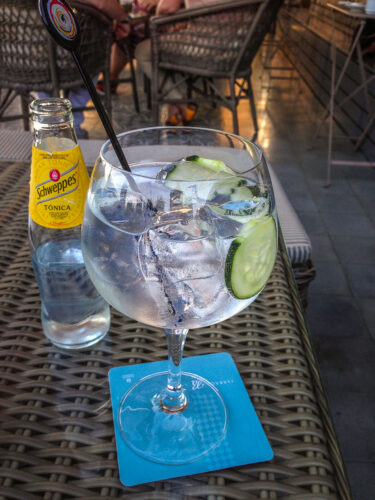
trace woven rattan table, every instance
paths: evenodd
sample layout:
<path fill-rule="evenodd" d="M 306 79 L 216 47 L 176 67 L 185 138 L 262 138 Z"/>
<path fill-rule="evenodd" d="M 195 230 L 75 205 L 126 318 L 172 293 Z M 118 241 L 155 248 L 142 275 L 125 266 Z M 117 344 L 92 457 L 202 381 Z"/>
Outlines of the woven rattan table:
<path fill-rule="evenodd" d="M 233 356 L 276 455 L 271 462 L 246 466 L 128 488 L 119 482 L 107 373 L 111 367 L 166 359 L 166 342 L 162 330 L 144 326 L 113 311 L 111 329 L 106 338 L 92 349 L 76 353 L 65 352 L 53 347 L 42 335 L 40 320 L 40 299 L 30 260 L 27 231 L 28 165 L 1 163 L 0 168 L 0 467 L 0 499 L 26 499 L 62 500 L 69 498 L 81 498 L 87 500 L 113 498 L 172 500 L 192 498 L 211 500 L 236 499 L 286 499 L 301 500 L 350 499 L 350 492 L 306 327 L 282 240 L 275 269 L 265 290 L 252 306 L 236 316 L 218 325 L 190 332 L 185 350 L 186 356 L 226 351 Z"/>

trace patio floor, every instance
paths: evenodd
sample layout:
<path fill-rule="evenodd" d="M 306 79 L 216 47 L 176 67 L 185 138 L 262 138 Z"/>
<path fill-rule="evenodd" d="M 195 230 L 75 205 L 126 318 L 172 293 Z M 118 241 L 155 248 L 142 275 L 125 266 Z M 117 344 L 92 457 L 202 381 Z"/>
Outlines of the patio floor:
<path fill-rule="evenodd" d="M 312 337 L 355 500 L 368 500 L 375 497 L 375 438 L 374 427 L 375 405 L 375 242 L 375 169 L 352 167 L 333 167 L 332 184 L 330 188 L 324 188 L 327 152 L 327 141 L 324 137 L 317 140 L 313 148 L 309 147 L 322 109 L 306 86 L 299 80 L 271 80 L 258 61 L 254 70 L 253 81 L 260 129 L 257 141 L 264 149 L 313 243 L 313 260 L 318 274 L 310 287 L 306 320 Z M 129 84 L 121 84 L 113 101 L 113 121 L 116 132 L 152 125 L 151 112 L 146 109 L 146 99 L 140 87 L 141 112 L 137 115 L 134 111 Z M 201 106 L 193 124 L 232 131 L 231 113 L 223 108 Z M 360 152 L 354 153 L 349 140 L 334 140 L 334 158 L 365 160 Z M 242 102 L 239 108 L 240 135 L 252 138 L 253 128 L 248 103 Z M 82 127 L 88 129 L 90 139 L 104 139 L 105 133 L 95 113 L 89 112 Z M 1 123 L 2 128 L 22 128 L 21 122 Z"/>

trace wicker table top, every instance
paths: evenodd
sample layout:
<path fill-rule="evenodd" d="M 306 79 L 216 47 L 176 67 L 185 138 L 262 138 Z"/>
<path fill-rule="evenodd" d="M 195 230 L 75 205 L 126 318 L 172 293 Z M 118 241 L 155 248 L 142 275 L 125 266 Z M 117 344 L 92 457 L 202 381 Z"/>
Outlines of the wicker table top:
<path fill-rule="evenodd" d="M 82 498 L 86 500 L 112 498 L 180 500 L 190 498 L 213 500 L 234 499 L 288 499 L 301 500 L 350 499 L 350 492 L 319 376 L 284 247 L 282 242 L 274 271 L 265 290 L 251 307 L 222 324 L 190 332 L 185 350 L 186 356 L 226 351 L 233 356 L 276 455 L 271 462 L 245 466 L 129 488 L 123 486 L 119 481 L 107 375 L 110 367 L 166 359 L 166 343 L 163 332 L 155 328 L 146 327 L 113 311 L 110 334 L 93 349 L 76 353 L 65 352 L 53 347 L 43 336 L 40 323 L 40 299 L 30 260 L 27 231 L 28 165 L 2 163 L 0 167 L 0 443 L 0 499 L 31 499 L 62 500 L 68 498 Z"/>

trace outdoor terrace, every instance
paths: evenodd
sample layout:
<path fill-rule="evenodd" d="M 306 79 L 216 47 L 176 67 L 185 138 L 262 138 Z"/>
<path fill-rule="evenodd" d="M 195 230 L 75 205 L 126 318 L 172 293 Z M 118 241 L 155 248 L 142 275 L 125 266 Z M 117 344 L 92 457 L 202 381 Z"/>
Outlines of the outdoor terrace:
<path fill-rule="evenodd" d="M 327 156 L 327 129 L 323 128 L 321 136 L 311 149 L 312 138 L 323 109 L 305 83 L 293 72 L 294 80 L 270 79 L 271 72 L 264 70 L 259 54 L 254 69 L 253 82 L 260 129 L 257 140 L 264 150 L 312 241 L 316 276 L 309 289 L 306 320 L 315 349 L 355 500 L 369 500 L 375 493 L 375 445 L 374 428 L 375 400 L 373 396 L 375 387 L 375 174 L 374 168 L 334 167 L 331 187 L 324 188 Z M 135 113 L 129 84 L 121 84 L 113 101 L 113 123 L 117 132 L 153 125 L 151 113 L 146 107 L 146 96 L 140 91 L 141 113 Z M 232 121 L 230 112 L 222 108 L 201 105 L 193 125 L 232 131 Z M 361 152 L 354 152 L 349 139 L 334 139 L 334 156 L 344 159 L 365 160 Z M 90 139 L 105 140 L 105 135 L 101 124 L 94 112 L 86 112 L 83 127 L 88 130 Z M 248 103 L 241 103 L 239 110 L 240 135 L 251 138 L 254 133 Z M 21 122 L 0 123 L 0 128 L 22 130 Z M 278 63 L 288 63 L 279 58 Z"/>

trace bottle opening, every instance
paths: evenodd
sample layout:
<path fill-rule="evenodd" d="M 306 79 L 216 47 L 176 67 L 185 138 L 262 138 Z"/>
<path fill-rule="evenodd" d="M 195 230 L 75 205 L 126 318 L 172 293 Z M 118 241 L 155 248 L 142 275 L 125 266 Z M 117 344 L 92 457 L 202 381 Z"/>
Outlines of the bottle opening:
<path fill-rule="evenodd" d="M 59 123 L 72 120 L 72 106 L 70 100 L 63 98 L 56 98 L 50 97 L 48 98 L 35 99 L 30 105 L 31 115 L 31 119 L 35 122 L 50 124 Z"/>

